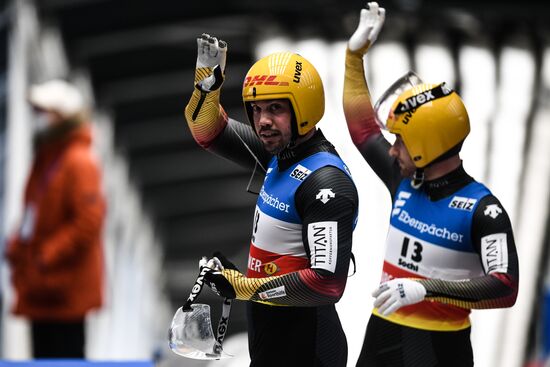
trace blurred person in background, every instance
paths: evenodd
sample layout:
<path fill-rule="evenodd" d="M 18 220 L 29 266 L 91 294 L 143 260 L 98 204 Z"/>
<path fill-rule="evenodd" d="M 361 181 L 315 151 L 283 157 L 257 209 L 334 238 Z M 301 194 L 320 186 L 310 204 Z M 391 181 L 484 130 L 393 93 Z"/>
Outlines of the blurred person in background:
<path fill-rule="evenodd" d="M 87 122 L 87 111 L 82 94 L 76 87 L 62 80 L 51 80 L 44 83 L 30 86 L 28 100 L 35 113 L 34 156 L 24 195 L 24 212 L 19 226 L 8 242 L 6 254 L 11 270 L 11 277 L 16 296 L 13 313 L 30 320 L 33 358 L 85 358 L 85 317 L 88 312 L 102 305 L 103 262 L 102 231 L 105 214 L 105 205 L 99 168 L 91 149 L 92 137 L 91 127 Z"/>
<path fill-rule="evenodd" d="M 364 57 L 376 39 L 385 19 L 385 10 L 373 2 L 361 10 L 359 25 L 348 42 L 343 101 L 347 124 L 353 141 L 370 166 L 389 190 L 393 204 L 388 232 L 381 284 L 373 293 L 375 307 L 369 321 L 363 346 L 357 366 L 384 367 L 411 366 L 473 366 L 473 354 L 470 339 L 470 309 L 487 309 L 513 306 L 517 297 L 519 277 L 518 259 L 510 219 L 499 200 L 488 189 L 465 172 L 459 153 L 462 145 L 470 130 L 468 114 L 459 95 L 444 84 L 425 84 L 412 72 L 393 84 L 373 109 L 363 67 Z M 391 146 L 381 132 L 382 127 L 397 137 Z"/>
<path fill-rule="evenodd" d="M 241 123 L 228 117 L 219 102 L 224 73 L 227 43 L 206 34 L 199 38 L 194 90 L 186 109 L 187 123 L 196 142 L 205 149 L 250 169 L 261 169 L 265 175 L 255 210 L 246 276 L 221 254 L 215 252 L 215 257 L 201 261 L 201 270 L 207 267 L 211 270 L 203 278 L 221 296 L 247 301 L 248 337 L 251 366 L 345 366 L 347 359 L 347 342 L 335 306 L 344 292 L 352 249 L 352 235 L 358 211 L 358 194 L 349 172 L 333 146 L 315 126 L 324 115 L 324 91 L 321 79 L 313 65 L 300 55 L 289 52 L 274 53 L 259 60 L 249 70 L 244 81 L 242 95 L 249 124 Z"/>

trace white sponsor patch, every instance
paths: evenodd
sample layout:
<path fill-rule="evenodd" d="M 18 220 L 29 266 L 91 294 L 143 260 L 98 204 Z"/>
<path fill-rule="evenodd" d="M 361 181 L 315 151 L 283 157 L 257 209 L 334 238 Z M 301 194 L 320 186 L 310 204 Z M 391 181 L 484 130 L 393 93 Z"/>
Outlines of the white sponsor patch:
<path fill-rule="evenodd" d="M 449 204 L 449 208 L 463 210 L 468 211 L 472 211 L 475 204 L 476 204 L 477 200 L 478 199 L 456 196 L 455 195 Z"/>
<path fill-rule="evenodd" d="M 505 233 L 498 233 L 482 237 L 481 242 L 481 252 L 483 265 L 486 273 L 499 272 L 507 272 L 508 266 L 507 237 Z"/>
<path fill-rule="evenodd" d="M 260 299 L 265 300 L 269 299 L 282 297 L 286 296 L 285 286 L 284 285 L 279 287 L 271 289 L 268 290 L 260 293 L 259 294 Z"/>
<path fill-rule="evenodd" d="M 323 269 L 334 273 L 336 265 L 337 259 L 338 240 L 337 229 L 338 223 L 335 221 L 326 221 L 324 222 L 309 223 L 308 228 L 308 240 L 311 256 L 311 267 L 315 269 Z"/>
<path fill-rule="evenodd" d="M 299 181 L 303 181 L 311 172 L 309 169 L 299 164 L 298 164 L 294 170 L 290 173 L 290 177 L 295 179 Z"/>

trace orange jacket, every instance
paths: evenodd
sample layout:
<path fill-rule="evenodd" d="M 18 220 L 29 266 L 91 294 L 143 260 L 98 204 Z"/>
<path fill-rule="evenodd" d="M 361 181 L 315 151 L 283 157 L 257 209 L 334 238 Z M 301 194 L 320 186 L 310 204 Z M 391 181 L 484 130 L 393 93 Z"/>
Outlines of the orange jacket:
<path fill-rule="evenodd" d="M 100 172 L 91 150 L 91 129 L 87 124 L 73 125 L 38 145 L 25 193 L 25 208 L 34 207 L 34 230 L 25 238 L 19 230 L 8 243 L 6 255 L 12 268 L 12 280 L 16 293 L 16 300 L 13 310 L 15 314 L 27 317 L 32 320 L 63 321 L 82 319 L 88 311 L 102 304 L 103 261 L 102 230 L 105 214 L 105 203 L 101 188 Z"/>

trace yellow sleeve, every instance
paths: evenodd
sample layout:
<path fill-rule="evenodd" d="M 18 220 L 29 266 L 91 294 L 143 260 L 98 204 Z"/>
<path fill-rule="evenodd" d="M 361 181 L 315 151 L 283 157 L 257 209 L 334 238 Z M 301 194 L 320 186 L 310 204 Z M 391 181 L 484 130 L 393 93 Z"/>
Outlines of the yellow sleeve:
<path fill-rule="evenodd" d="M 229 281 L 234 288 L 236 295 L 236 299 L 241 300 L 248 301 L 252 300 L 257 297 L 260 288 L 265 284 L 276 278 L 275 277 L 255 278 L 249 278 L 244 276 L 243 274 L 236 270 L 230 269 L 224 269 L 222 272 L 224 277 Z M 261 302 L 259 303 L 274 304 L 267 302 Z"/>
<path fill-rule="evenodd" d="M 195 76 L 195 86 L 190 99 L 185 109 L 185 116 L 190 130 L 193 137 L 198 144 L 204 148 L 208 148 L 210 144 L 223 130 L 227 124 L 227 115 L 223 109 L 219 102 L 221 88 L 210 92 L 205 92 L 196 87 L 197 83 L 212 74 L 212 69 L 208 67 L 196 69 Z"/>
<path fill-rule="evenodd" d="M 343 276 L 324 276 L 317 274 L 312 268 L 307 268 L 298 271 L 278 276 L 273 276 L 262 278 L 250 278 L 245 276 L 237 270 L 231 269 L 224 269 L 222 272 L 223 276 L 227 279 L 235 291 L 236 299 L 241 300 L 279 306 L 297 306 L 301 307 L 316 306 L 334 304 L 339 301 L 344 291 L 347 278 L 345 273 Z"/>
<path fill-rule="evenodd" d="M 355 145 L 359 146 L 366 141 L 369 136 L 380 133 L 380 129 L 376 123 L 371 98 L 365 76 L 363 60 L 363 53 L 359 52 L 353 52 L 348 49 L 346 51 L 345 79 L 344 82 L 343 105 L 344 111 L 349 132 Z"/>

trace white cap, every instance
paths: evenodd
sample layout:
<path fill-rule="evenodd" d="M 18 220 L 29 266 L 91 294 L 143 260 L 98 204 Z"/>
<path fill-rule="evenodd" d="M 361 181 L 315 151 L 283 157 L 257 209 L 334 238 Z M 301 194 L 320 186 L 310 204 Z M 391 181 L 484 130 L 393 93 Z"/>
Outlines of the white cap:
<path fill-rule="evenodd" d="M 30 88 L 28 98 L 29 102 L 34 106 L 38 108 L 57 112 L 65 118 L 69 118 L 73 117 L 84 110 L 84 98 L 78 89 L 65 81 L 58 79 L 54 79 L 41 84 L 33 85 Z"/>

